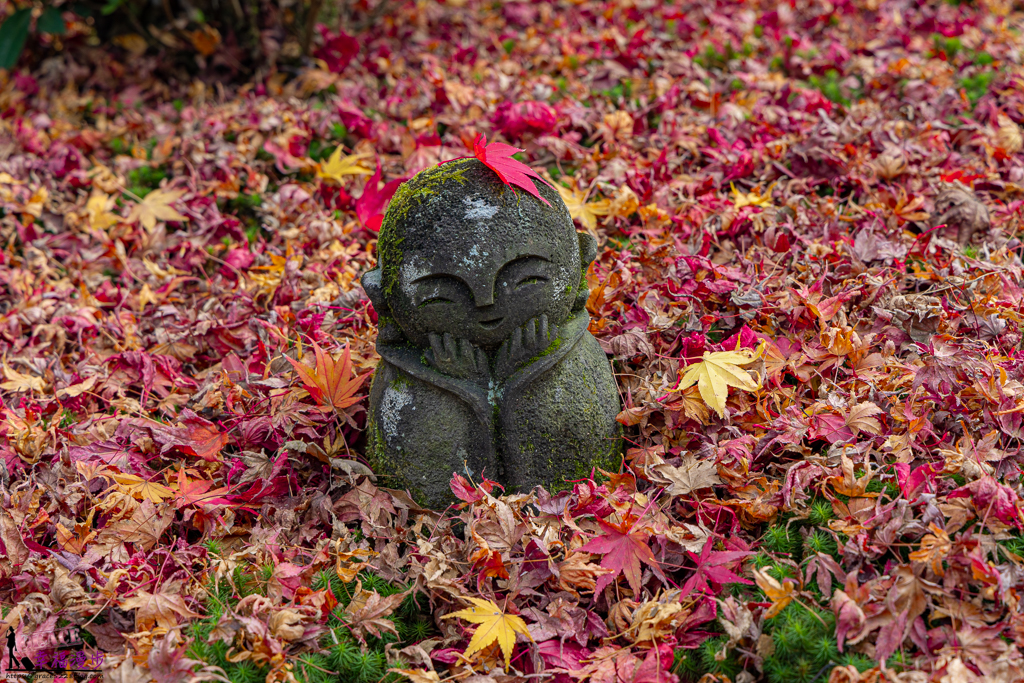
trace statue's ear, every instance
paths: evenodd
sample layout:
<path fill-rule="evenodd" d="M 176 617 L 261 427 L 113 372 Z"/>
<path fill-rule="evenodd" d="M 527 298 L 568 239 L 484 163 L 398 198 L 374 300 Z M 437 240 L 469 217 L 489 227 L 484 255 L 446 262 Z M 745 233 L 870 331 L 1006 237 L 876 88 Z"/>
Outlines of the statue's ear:
<path fill-rule="evenodd" d="M 403 334 L 385 300 L 382 284 L 382 270 L 378 267 L 363 274 L 360 281 L 378 316 L 378 343 L 389 344 L 394 344 L 403 340 Z"/>
<path fill-rule="evenodd" d="M 597 256 L 597 241 L 590 233 L 584 232 L 577 232 L 581 262 L 581 269 L 585 271 Z"/>
<path fill-rule="evenodd" d="M 362 286 L 373 305 L 379 314 L 383 312 L 386 313 L 381 278 L 382 273 L 380 268 L 375 268 L 363 274 L 360 281 Z"/>
<path fill-rule="evenodd" d="M 577 295 L 572 307 L 572 312 L 578 312 L 584 310 L 589 296 L 589 289 L 585 275 L 590 265 L 596 257 L 597 253 L 597 243 L 595 238 L 591 234 L 584 232 L 577 232 L 580 253 L 581 267 L 581 272 L 580 285 L 577 291 Z"/>

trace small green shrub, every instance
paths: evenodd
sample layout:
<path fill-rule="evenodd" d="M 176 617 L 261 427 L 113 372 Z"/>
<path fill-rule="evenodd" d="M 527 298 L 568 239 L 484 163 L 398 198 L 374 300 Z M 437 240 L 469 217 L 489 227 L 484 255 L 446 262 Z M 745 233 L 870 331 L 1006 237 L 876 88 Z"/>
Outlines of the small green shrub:
<path fill-rule="evenodd" d="M 792 603 L 778 615 L 766 623 L 766 630 L 772 637 L 776 651 L 764 661 L 764 667 L 769 683 L 810 683 L 818 678 L 823 670 L 838 663 L 840 658 L 834 632 L 834 616 L 829 612 L 822 610 L 811 611 L 800 604 Z"/>

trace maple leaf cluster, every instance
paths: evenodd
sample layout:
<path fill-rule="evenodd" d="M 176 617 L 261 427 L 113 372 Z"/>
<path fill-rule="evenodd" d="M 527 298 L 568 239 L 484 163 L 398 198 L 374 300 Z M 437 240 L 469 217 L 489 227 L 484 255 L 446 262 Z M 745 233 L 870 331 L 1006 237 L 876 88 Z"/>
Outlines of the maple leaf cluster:
<path fill-rule="evenodd" d="M 237 82 L 231 76 L 251 38 L 222 25 L 191 72 L 155 52 L 179 40 L 165 31 L 90 47 L 75 3 L 57 4 L 68 33 L 39 41 L 0 81 L 0 626 L 22 663 L 82 652 L 112 681 L 443 681 L 956 683 L 1024 680 L 1024 542 L 1021 210 L 1024 206 L 1023 12 L 1009 2 L 607 3 L 371 2 L 346 27 L 308 26 L 312 62 Z M 374 264 L 376 236 L 397 186 L 419 171 L 470 154 L 529 202 L 561 197 L 575 223 L 601 245 L 587 277 L 590 330 L 610 357 L 622 398 L 623 456 L 531 491 L 504 491 L 489 472 L 452 478 L 453 506 L 431 511 L 366 464 L 366 403 L 379 318 L 358 282 Z M 269 23 L 258 39 L 284 56 L 293 48 Z"/>

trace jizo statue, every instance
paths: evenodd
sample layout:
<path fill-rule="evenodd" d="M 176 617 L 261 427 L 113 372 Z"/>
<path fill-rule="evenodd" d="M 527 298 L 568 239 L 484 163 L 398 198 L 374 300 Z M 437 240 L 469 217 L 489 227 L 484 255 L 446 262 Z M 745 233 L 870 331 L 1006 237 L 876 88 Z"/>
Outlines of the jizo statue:
<path fill-rule="evenodd" d="M 441 506 L 452 499 L 449 484 L 453 471 L 479 481 L 482 474 L 512 490 L 526 490 L 537 484 L 556 487 L 589 474 L 593 466 L 617 467 L 620 403 L 610 364 L 588 327 L 586 270 L 596 254 L 596 241 L 588 234 L 578 233 L 558 193 L 543 183 L 535 183 L 550 206 L 509 185 L 477 159 L 463 159 L 427 169 L 402 185 L 392 199 L 379 233 L 377 267 L 362 276 L 363 285 L 379 316 L 378 352 L 381 357 L 370 391 L 368 453 L 373 469 L 395 488 L 409 488 L 422 503 Z"/>

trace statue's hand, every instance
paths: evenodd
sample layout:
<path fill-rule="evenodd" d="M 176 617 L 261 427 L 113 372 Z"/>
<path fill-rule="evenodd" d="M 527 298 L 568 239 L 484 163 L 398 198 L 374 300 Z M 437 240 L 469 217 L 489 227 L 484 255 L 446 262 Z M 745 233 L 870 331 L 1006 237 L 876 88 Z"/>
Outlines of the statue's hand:
<path fill-rule="evenodd" d="M 546 313 L 530 320 L 521 327 L 514 330 L 510 337 L 504 341 L 497 353 L 495 368 L 496 375 L 503 378 L 507 377 L 549 348 L 558 335 L 557 326 L 549 325 Z"/>
<path fill-rule="evenodd" d="M 425 351 L 425 355 L 430 365 L 440 372 L 453 377 L 486 384 L 489 378 L 488 361 L 486 353 L 467 340 L 454 338 L 450 333 L 446 333 L 442 336 L 433 333 L 428 336 L 431 348 Z"/>

